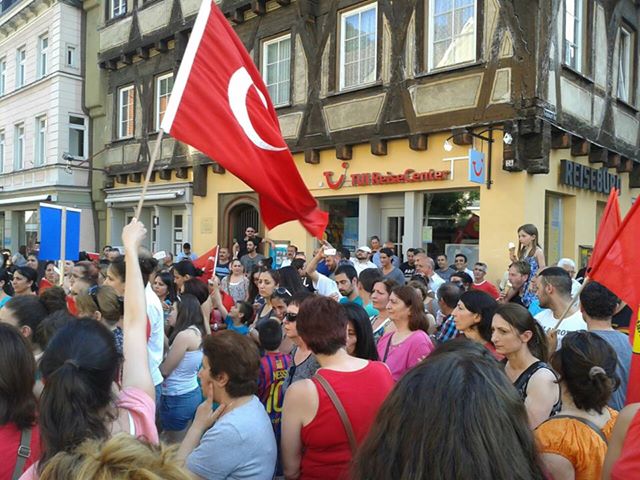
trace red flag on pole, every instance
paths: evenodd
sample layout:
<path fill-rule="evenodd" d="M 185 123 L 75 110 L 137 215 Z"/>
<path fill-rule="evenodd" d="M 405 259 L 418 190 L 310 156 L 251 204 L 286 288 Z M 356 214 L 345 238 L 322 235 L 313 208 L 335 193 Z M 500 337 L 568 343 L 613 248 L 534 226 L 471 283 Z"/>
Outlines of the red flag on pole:
<path fill-rule="evenodd" d="M 636 307 L 633 313 L 632 321 L 635 320 L 635 327 L 629 331 L 630 339 L 632 339 L 632 354 L 630 370 L 626 396 L 626 404 L 640 402 L 640 317 L 639 319 L 640 308 Z"/>
<path fill-rule="evenodd" d="M 599 263 L 602 259 L 608 247 L 612 242 L 620 226 L 621 222 L 620 210 L 618 200 L 618 189 L 612 188 L 606 206 L 601 219 L 594 247 L 589 264 L 589 268 L 591 268 Z M 586 275 L 591 276 L 588 270 Z"/>
<path fill-rule="evenodd" d="M 280 132 L 278 118 L 260 74 L 242 43 L 216 5 L 210 0 L 204 0 L 202 4 L 186 49 L 161 126 L 162 130 L 203 152 L 239 178 L 259 194 L 262 219 L 269 229 L 291 220 L 299 220 L 307 230 L 317 238 L 321 238 L 328 222 L 328 214 L 319 209 L 316 201 L 305 185 L 296 167 L 292 156 Z"/>
<path fill-rule="evenodd" d="M 214 276 L 215 272 L 215 267 L 217 263 L 217 259 L 219 246 L 217 245 L 193 261 L 194 266 L 204 271 L 204 274 L 199 278 L 206 282 Z"/>

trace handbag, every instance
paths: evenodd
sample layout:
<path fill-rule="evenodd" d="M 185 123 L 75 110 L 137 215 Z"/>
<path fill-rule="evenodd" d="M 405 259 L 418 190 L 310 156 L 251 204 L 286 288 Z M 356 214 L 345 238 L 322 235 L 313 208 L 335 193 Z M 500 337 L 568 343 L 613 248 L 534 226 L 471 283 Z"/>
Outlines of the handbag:
<path fill-rule="evenodd" d="M 318 373 L 316 373 L 314 377 L 325 391 L 333 404 L 342 422 L 347 435 L 351 451 L 354 455 L 357 449 L 357 444 L 354 432 L 352 426 L 345 409 L 334 390 L 325 378 Z"/>

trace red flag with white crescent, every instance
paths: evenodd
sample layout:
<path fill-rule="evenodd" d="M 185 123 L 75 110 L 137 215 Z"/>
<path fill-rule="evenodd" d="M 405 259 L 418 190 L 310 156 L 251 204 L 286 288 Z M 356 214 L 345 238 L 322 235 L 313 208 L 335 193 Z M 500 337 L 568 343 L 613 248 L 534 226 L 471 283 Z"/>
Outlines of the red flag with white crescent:
<path fill-rule="evenodd" d="M 244 46 L 217 6 L 210 0 L 203 0 L 166 109 L 161 126 L 162 130 L 206 154 L 243 181 L 259 194 L 262 219 L 269 229 L 288 221 L 299 220 L 312 235 L 321 239 L 328 221 L 328 214 L 318 208 L 318 204 L 305 185 L 296 167 L 292 156 L 281 134 L 277 116 L 261 76 Z"/>

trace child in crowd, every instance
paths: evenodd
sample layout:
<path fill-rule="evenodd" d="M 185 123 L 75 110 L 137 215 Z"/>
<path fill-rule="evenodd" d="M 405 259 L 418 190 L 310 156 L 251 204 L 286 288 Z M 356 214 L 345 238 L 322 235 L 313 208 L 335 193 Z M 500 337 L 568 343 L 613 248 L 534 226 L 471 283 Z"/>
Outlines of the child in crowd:
<path fill-rule="evenodd" d="M 263 323 L 259 329 L 259 339 L 264 352 L 261 359 L 260 370 L 258 381 L 258 395 L 265 408 L 271 420 L 278 448 L 280 448 L 281 422 L 281 415 L 284 399 L 282 392 L 282 387 L 287 377 L 291 359 L 289 355 L 278 351 L 282 338 L 282 328 L 279 322 L 273 318 Z M 282 466 L 278 455 L 276 473 L 277 477 L 282 475 Z"/>
<path fill-rule="evenodd" d="M 236 304 L 231 308 L 226 317 L 225 322 L 228 329 L 233 330 L 243 335 L 247 335 L 249 332 L 249 326 L 253 320 L 253 314 L 254 312 L 251 304 L 247 302 L 241 301 Z"/>

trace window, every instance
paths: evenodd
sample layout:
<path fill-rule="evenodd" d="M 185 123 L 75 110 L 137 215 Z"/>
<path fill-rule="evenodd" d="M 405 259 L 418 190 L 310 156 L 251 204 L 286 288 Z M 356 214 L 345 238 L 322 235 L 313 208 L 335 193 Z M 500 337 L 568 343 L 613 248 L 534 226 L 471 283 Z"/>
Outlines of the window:
<path fill-rule="evenodd" d="M 586 44 L 585 46 L 586 36 L 585 31 L 587 23 L 587 13 L 585 0 L 565 0 L 564 21 L 564 63 L 577 71 L 582 72 L 586 70 L 585 60 Z"/>
<path fill-rule="evenodd" d="M 477 45 L 477 0 L 431 0 L 428 17 L 429 25 L 428 30 L 429 34 L 428 51 L 428 69 L 431 70 L 475 61 Z"/>
<path fill-rule="evenodd" d="M 35 139 L 35 165 L 38 166 L 42 165 L 46 163 L 46 135 L 47 125 L 46 116 L 36 118 L 35 130 L 36 134 Z"/>
<path fill-rule="evenodd" d="M 4 95 L 5 94 L 6 86 L 6 60 L 7 59 L 4 58 L 0 59 L 0 95 Z"/>
<path fill-rule="evenodd" d="M 86 140 L 87 138 L 86 134 L 85 119 L 84 117 L 76 116 L 69 116 L 69 154 L 78 158 L 84 158 L 87 150 Z"/>
<path fill-rule="evenodd" d="M 14 128 L 14 170 L 19 170 L 23 168 L 24 164 L 25 145 L 24 128 L 24 124 L 17 124 Z"/>
<path fill-rule="evenodd" d="M 66 49 L 66 53 L 65 62 L 67 67 L 76 68 L 77 68 L 76 51 L 76 47 L 71 45 L 67 45 Z"/>
<path fill-rule="evenodd" d="M 290 100 L 290 77 L 291 55 L 291 35 L 289 34 L 263 43 L 262 75 L 272 101 L 275 106 L 287 105 Z"/>
<path fill-rule="evenodd" d="M 164 114 L 166 110 L 173 84 L 174 79 L 173 77 L 173 73 L 169 73 L 156 78 L 156 104 L 155 129 L 159 131 Z"/>
<path fill-rule="evenodd" d="M 633 64 L 634 36 L 631 30 L 623 26 L 619 29 L 618 46 L 618 52 L 619 52 L 618 67 L 617 97 L 626 102 L 631 103 L 633 98 L 632 94 L 633 90 L 632 86 L 633 72 L 634 65 Z"/>
<path fill-rule="evenodd" d="M 377 57 L 377 4 L 373 3 L 368 5 L 342 13 L 340 17 L 340 52 L 339 81 L 340 89 L 353 88 L 376 81 Z"/>
<path fill-rule="evenodd" d="M 111 5 L 110 14 L 110 18 L 115 18 L 126 14 L 127 8 L 127 4 L 126 0 L 111 0 L 110 5 Z"/>
<path fill-rule="evenodd" d="M 133 84 L 129 86 L 123 87 L 118 91 L 118 138 L 124 138 L 133 137 L 134 133 L 134 110 L 135 106 L 134 95 L 134 89 Z"/>
<path fill-rule="evenodd" d="M 16 88 L 20 88 L 25 84 L 26 62 L 26 49 L 23 47 L 17 51 L 16 58 Z"/>
<path fill-rule="evenodd" d="M 46 75 L 48 70 L 48 36 L 43 36 L 39 38 L 38 53 L 38 65 L 37 63 L 38 79 Z"/>
<path fill-rule="evenodd" d="M 1 131 L 0 132 L 0 173 L 4 171 L 5 151 L 5 137 L 4 130 L 3 130 Z"/>

